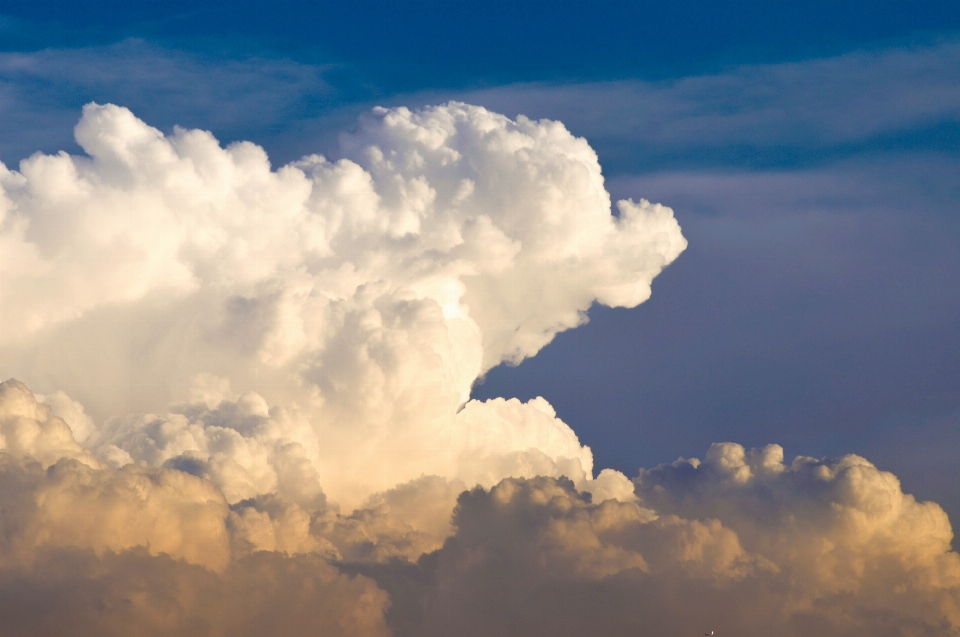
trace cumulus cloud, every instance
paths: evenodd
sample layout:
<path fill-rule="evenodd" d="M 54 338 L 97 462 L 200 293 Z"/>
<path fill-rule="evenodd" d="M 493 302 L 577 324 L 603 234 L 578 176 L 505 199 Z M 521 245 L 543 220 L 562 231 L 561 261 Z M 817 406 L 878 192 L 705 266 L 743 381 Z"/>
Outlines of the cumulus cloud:
<path fill-rule="evenodd" d="M 956 635 L 960 629 L 960 557 L 949 549 L 952 533 L 946 515 L 935 503 L 919 503 L 901 491 L 896 478 L 854 455 L 826 462 L 802 457 L 785 466 L 779 445 L 751 450 L 729 443 L 712 446 L 704 461 L 684 460 L 644 472 L 635 480 L 641 504 L 608 501 L 593 502 L 563 478 L 508 479 L 489 490 L 478 488 L 461 495 L 454 520 L 456 532 L 441 550 L 419 563 L 433 584 L 422 596 L 422 623 L 412 635 L 489 635 L 670 634 L 715 629 L 719 635 L 788 635 Z"/>
<path fill-rule="evenodd" d="M 341 573 L 335 565 L 338 560 L 366 561 L 411 560 L 440 547 L 450 532 L 450 513 L 464 484 L 428 476 L 377 494 L 352 514 L 343 516 L 316 497 L 308 508 L 274 493 L 230 504 L 216 483 L 182 465 L 153 468 L 146 463 L 131 463 L 117 469 L 99 461 L 72 439 L 69 428 L 17 380 L 0 383 L 0 409 L 3 446 L 0 450 L 0 583 L 4 634 L 117 634 L 261 634 L 270 627 L 282 624 L 285 634 L 389 635 L 383 614 L 390 604 L 387 594 L 370 579 Z"/>
<path fill-rule="evenodd" d="M 571 474 L 592 478 L 591 454 L 544 403 L 472 403 L 458 413 L 476 379 L 490 367 L 533 355 L 560 331 L 579 325 L 592 302 L 631 307 L 648 298 L 652 279 L 686 244 L 670 209 L 646 202 L 620 201 L 614 217 L 594 150 L 556 122 L 509 119 L 478 107 L 453 103 L 420 111 L 375 109 L 343 143 L 345 158 L 333 163 L 315 155 L 273 171 L 263 150 L 247 142 L 222 148 L 208 132 L 178 129 L 168 138 L 121 107 L 88 105 L 75 133 L 87 157 L 36 155 L 1 174 L 4 259 L 0 268 L 3 372 L 44 390 L 67 392 L 55 404 L 78 399 L 95 419 L 115 418 L 95 434 L 77 417 L 77 430 L 104 462 L 191 463 L 207 472 L 232 501 L 278 490 L 302 490 L 295 499 L 312 498 L 322 488 L 353 506 L 372 493 L 428 473 L 491 485 L 506 475 Z M 482 432 L 488 422 L 500 422 L 502 436 Z"/>
<path fill-rule="evenodd" d="M 904 495 L 895 477 L 854 456 L 824 461 L 801 458 L 786 466 L 778 446 L 748 451 L 732 443 L 712 446 L 704 461 L 682 460 L 629 478 L 608 468 L 596 473 L 591 453 L 545 399 L 469 401 L 471 386 L 491 367 L 532 357 L 559 332 L 582 324 L 592 303 L 630 307 L 647 300 L 651 281 L 686 245 L 670 209 L 644 200 L 611 202 L 594 151 L 557 122 L 510 119 L 478 107 L 452 103 L 419 111 L 375 109 L 342 142 L 343 160 L 312 156 L 274 170 L 262 150 L 249 142 L 222 147 L 208 132 L 178 129 L 167 137 L 121 107 L 88 105 L 75 133 L 87 156 L 34 155 L 14 171 L 0 166 L 0 372 L 22 379 L 0 383 L 0 605 L 4 634 L 233 634 L 418 635 L 656 634 L 713 627 L 745 634 L 956 634 L 960 629 L 960 558 L 949 549 L 953 531 L 939 506 Z"/>
<path fill-rule="evenodd" d="M 28 457 L 46 467 L 62 459 L 73 459 L 87 465 L 98 466 L 96 459 L 76 441 L 69 425 L 61 418 L 54 415 L 51 407 L 38 401 L 25 385 L 15 380 L 0 383 L 0 449 L 7 457 L 20 458 Z M 62 399 L 56 398 L 54 402 L 62 403 Z"/>

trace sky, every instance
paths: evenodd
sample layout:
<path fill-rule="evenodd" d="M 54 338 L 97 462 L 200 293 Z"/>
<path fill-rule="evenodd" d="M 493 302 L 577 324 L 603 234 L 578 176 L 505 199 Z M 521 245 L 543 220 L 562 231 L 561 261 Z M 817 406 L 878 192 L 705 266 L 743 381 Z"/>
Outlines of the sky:
<path fill-rule="evenodd" d="M 447 2 L 134 3 L 0 2 L 0 346 L 1 404 L 0 587 L 29 603 L 3 606 L 10 634 L 39 634 L 78 624 L 93 635 L 256 631 L 277 616 L 297 630 L 360 635 L 553 634 L 722 630 L 744 634 L 956 634 L 960 629 L 960 565 L 950 527 L 960 520 L 960 52 L 960 4 L 945 2 Z M 273 583 L 245 607 L 237 601 L 265 579 Z M 140 602 L 123 596 L 133 581 L 144 590 Z"/>

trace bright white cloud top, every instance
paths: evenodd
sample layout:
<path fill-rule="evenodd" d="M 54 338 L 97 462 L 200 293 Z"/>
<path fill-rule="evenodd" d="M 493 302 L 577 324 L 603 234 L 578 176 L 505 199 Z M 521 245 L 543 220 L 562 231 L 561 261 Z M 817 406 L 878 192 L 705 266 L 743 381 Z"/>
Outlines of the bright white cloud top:
<path fill-rule="evenodd" d="M 595 475 L 591 453 L 544 399 L 468 401 L 472 384 L 491 367 L 533 356 L 559 332 L 580 325 L 592 303 L 631 308 L 649 298 L 651 280 L 687 247 L 671 209 L 642 200 L 617 202 L 614 216 L 594 150 L 555 121 L 512 120 L 478 107 L 452 103 L 419 111 L 374 109 L 342 143 L 343 158 L 334 163 L 315 155 L 273 171 L 263 150 L 245 141 L 223 148 L 208 132 L 178 129 L 169 138 L 118 106 L 88 105 L 75 132 L 86 157 L 34 155 L 13 172 L 0 165 L 0 375 L 21 379 L 0 385 L 0 593 L 15 587 L 21 598 L 42 600 L 57 590 L 61 603 L 17 614 L 22 635 L 74 627 L 101 634 L 256 634 L 280 624 L 291 634 L 548 635 L 674 629 L 719 617 L 745 635 L 778 629 L 838 635 L 886 626 L 951 635 L 960 632 L 960 558 L 950 551 L 951 528 L 940 507 L 902 494 L 896 479 L 858 458 L 785 464 L 778 446 L 747 452 L 737 445 L 715 445 L 702 465 L 692 460 L 642 473 L 634 482 L 610 469 Z"/>
<path fill-rule="evenodd" d="M 303 497 L 321 490 L 353 506 L 364 496 L 426 473 L 491 485 L 505 476 L 568 474 L 582 481 L 592 478 L 592 457 L 544 401 L 471 403 L 457 415 L 479 374 L 504 361 L 518 362 L 546 345 L 557 332 L 579 325 L 592 302 L 632 307 L 650 296 L 650 282 L 686 245 L 670 209 L 648 203 L 618 202 L 620 215 L 613 216 L 596 155 L 584 140 L 573 137 L 560 123 L 510 119 L 477 107 L 454 103 L 419 112 L 375 110 L 343 144 L 346 157 L 334 163 L 315 155 L 273 172 L 264 151 L 249 142 L 222 148 L 208 132 L 179 130 L 169 139 L 117 106 L 88 105 L 75 133 L 89 157 L 35 156 L 1 177 L 4 190 L 3 373 L 79 400 L 99 420 L 130 412 L 167 411 L 171 403 L 202 402 L 214 409 L 222 399 L 243 396 L 230 413 L 248 424 L 239 427 L 221 411 L 115 419 L 83 441 L 114 467 L 132 461 L 158 465 L 185 455 L 205 463 L 215 482 L 233 501 L 272 491 Z M 282 475 L 297 461 L 297 475 Z"/>

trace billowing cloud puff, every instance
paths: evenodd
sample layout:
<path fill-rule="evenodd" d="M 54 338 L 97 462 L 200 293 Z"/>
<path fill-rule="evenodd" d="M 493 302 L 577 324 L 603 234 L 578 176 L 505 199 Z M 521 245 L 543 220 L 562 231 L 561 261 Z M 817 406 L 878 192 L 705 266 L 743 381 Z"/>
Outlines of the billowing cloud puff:
<path fill-rule="evenodd" d="M 281 493 L 293 501 L 308 504 L 323 498 L 319 472 L 319 442 L 316 433 L 303 418 L 298 418 L 281 409 L 269 410 L 263 398 L 251 392 L 234 401 L 223 401 L 213 409 L 200 405 L 187 406 L 176 413 L 163 415 L 139 414 L 110 420 L 89 441 L 103 461 L 117 468 L 134 462 L 155 467 L 167 466 L 210 478 L 224 493 L 231 503 L 260 494 Z"/>
<path fill-rule="evenodd" d="M 420 560 L 419 571 L 407 577 L 428 579 L 431 585 L 406 612 L 419 612 L 419 623 L 410 635 L 621 635 L 697 634 L 705 629 L 733 635 L 960 635 L 960 556 L 950 550 L 951 530 L 945 514 L 935 503 L 919 503 L 901 491 L 896 478 L 854 455 L 828 462 L 799 457 L 790 465 L 782 464 L 782 449 L 775 445 L 747 452 L 737 444 L 713 446 L 704 462 L 684 461 L 643 472 L 636 482 L 641 505 L 616 501 L 592 502 L 569 481 L 547 478 L 507 479 L 488 491 L 478 488 L 461 496 L 454 519 L 456 532 L 440 551 Z M 381 573 L 384 586 L 398 586 Z"/>
<path fill-rule="evenodd" d="M 0 451 L 0 622 L 4 635 L 76 634 L 81 635 L 259 635 L 281 625 L 285 635 L 389 636 L 384 614 L 390 603 L 388 595 L 368 578 L 341 573 L 334 564 L 339 560 L 369 561 L 411 559 L 438 548 L 450 531 L 450 513 L 463 486 L 437 477 L 420 479 L 373 496 L 366 506 L 344 517 L 316 497 L 308 508 L 278 495 L 265 495 L 231 505 L 215 483 L 180 466 L 154 468 L 144 463 L 129 463 L 118 469 L 99 461 L 74 441 L 68 426 L 18 381 L 0 383 L 0 426 L 5 446 Z"/>
<path fill-rule="evenodd" d="M 264 550 L 290 554 L 317 553 L 333 559 L 366 560 L 402 556 L 411 559 L 439 547 L 451 531 L 450 515 L 465 483 L 428 475 L 373 495 L 348 516 L 329 506 L 321 491 L 309 492 L 310 481 L 303 489 L 278 483 L 253 489 L 254 497 L 232 498 L 228 488 L 243 481 L 217 472 L 218 453 L 205 462 L 187 454 L 141 462 L 101 462 L 72 439 L 69 429 L 20 382 L 0 382 L 0 429 L 7 444 L 0 452 L 0 543 L 0 562 L 29 563 L 42 548 L 86 548 L 99 555 L 145 546 L 151 555 L 163 555 L 220 572 L 235 558 Z M 293 472 L 300 463 L 295 455 L 259 468 Z M 234 470 L 255 472 L 259 465 L 250 460 L 246 469 L 235 462 Z M 47 429 L 59 435 L 37 435 Z M 302 497 L 305 489 L 313 497 Z"/>
<path fill-rule="evenodd" d="M 829 462 L 801 456 L 784 466 L 782 448 L 778 445 L 747 451 L 735 443 L 713 444 L 704 461 L 682 461 L 643 472 L 636 481 L 638 494 L 645 503 L 664 513 L 695 519 L 715 519 L 735 531 L 746 549 L 779 564 L 797 614 L 820 612 L 843 625 L 854 611 L 865 618 L 912 619 L 922 625 L 950 627 L 960 631 L 960 556 L 950 550 L 953 533 L 945 512 L 934 502 L 919 502 L 903 492 L 895 475 L 879 470 L 862 457 L 851 455 Z"/>
<path fill-rule="evenodd" d="M 47 467 L 64 458 L 77 460 L 85 464 L 95 466 L 99 464 L 92 455 L 77 442 L 69 425 L 61 418 L 53 415 L 51 407 L 38 401 L 24 384 L 13 380 L 0 383 L 0 451 L 8 457 L 18 458 L 29 457 Z"/>
<path fill-rule="evenodd" d="M 592 473 L 590 453 L 545 404 L 473 404 L 457 416 L 479 374 L 500 363 L 533 355 L 559 332 L 582 323 L 592 302 L 632 307 L 649 297 L 651 279 L 687 245 L 669 207 L 622 200 L 614 217 L 594 150 L 556 122 L 510 119 L 478 107 L 452 103 L 419 111 L 375 109 L 343 143 L 344 158 L 334 163 L 315 155 L 273 171 L 263 150 L 245 141 L 223 149 L 208 132 L 178 129 L 169 138 L 118 106 L 88 105 L 75 133 L 88 157 L 34 155 L 15 172 L 0 168 L 0 271 L 1 371 L 65 401 L 78 400 L 97 421 L 130 413 L 158 415 L 123 418 L 95 435 L 78 422 L 75 431 L 108 462 L 139 461 L 155 464 L 186 453 L 206 465 L 231 498 L 269 492 L 285 479 L 277 473 L 279 455 L 292 454 L 309 465 L 298 470 L 309 484 L 319 476 L 327 493 L 354 506 L 369 494 L 427 473 L 491 484 L 507 475 Z M 506 410 L 526 424 L 504 436 L 482 435 L 472 423 L 501 420 Z M 252 409 L 243 425 L 224 425 L 222 411 Z M 480 456 L 493 458 L 503 470 L 476 467 Z M 189 405 L 171 416 L 170 404 Z M 270 412 L 270 424 L 253 422 Z M 213 410 L 200 415 L 198 402 Z"/>

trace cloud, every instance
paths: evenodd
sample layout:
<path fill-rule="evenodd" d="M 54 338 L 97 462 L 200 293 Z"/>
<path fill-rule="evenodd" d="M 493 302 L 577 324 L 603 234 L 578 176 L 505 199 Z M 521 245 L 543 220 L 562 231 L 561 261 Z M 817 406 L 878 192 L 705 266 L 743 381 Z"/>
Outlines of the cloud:
<path fill-rule="evenodd" d="M 273 492 L 230 505 L 215 483 L 193 473 L 184 461 L 155 469 L 142 462 L 115 469 L 99 462 L 73 440 L 68 427 L 18 381 L 0 383 L 0 486 L 0 587 L 4 592 L 4 634 L 57 634 L 68 627 L 78 634 L 128 634 L 134 628 L 144 634 L 261 634 L 266 626 L 281 625 L 286 634 L 389 635 L 383 617 L 389 598 L 370 579 L 340 574 L 335 560 L 369 561 L 412 560 L 439 547 L 450 532 L 450 513 L 464 484 L 428 476 L 377 494 L 351 515 L 341 515 L 319 497 L 307 509 Z"/>
<path fill-rule="evenodd" d="M 310 556 L 293 559 L 278 553 L 259 553 L 237 561 L 220 574 L 162 556 L 153 557 L 140 550 L 105 554 L 101 559 L 85 551 L 62 550 L 42 552 L 29 570 L 0 569 L 0 605 L 5 635 L 55 635 L 67 633 L 78 635 L 260 635 L 281 629 L 285 635 L 329 635 L 339 637 L 386 637 L 391 634 L 382 617 L 390 600 L 369 578 L 344 576 L 322 559 Z"/>
<path fill-rule="evenodd" d="M 177 124 L 204 127 L 227 139 L 254 139 L 285 161 L 321 148 L 336 153 L 336 133 L 374 105 L 428 104 L 454 100 L 480 104 L 497 112 L 560 120 L 599 149 L 608 174 L 696 165 L 779 166 L 796 162 L 822 164 L 825 159 L 904 146 L 953 149 L 960 97 L 956 87 L 960 46 L 949 38 L 921 45 L 850 51 L 836 56 L 769 64 L 738 65 L 711 73 L 657 81 L 627 80 L 581 83 L 520 83 L 480 90 L 441 90 L 389 94 L 369 85 L 356 68 L 271 57 L 215 59 L 138 40 L 127 40 L 110 45 L 0 54 L 0 80 L 6 92 L 0 104 L 0 159 L 14 163 L 40 148 L 50 153 L 72 143 L 69 134 L 77 108 L 89 101 L 123 103 L 165 131 Z"/>
<path fill-rule="evenodd" d="M 343 160 L 313 156 L 273 170 L 263 149 L 245 141 L 224 147 L 208 132 L 178 129 L 168 137 L 118 106 L 88 105 L 75 133 L 86 156 L 38 154 L 0 175 L 0 320 L 0 373 L 24 379 L 0 384 L 0 595 L 5 634 L 195 634 L 259 634 L 266 630 L 329 635 L 647 634 L 714 628 L 745 634 L 955 634 L 960 628 L 960 558 L 948 548 L 953 534 L 941 508 L 904 495 L 896 478 L 856 456 L 784 463 L 780 446 L 751 450 L 729 443 L 712 446 L 704 461 L 686 460 L 644 471 L 634 480 L 607 468 L 595 475 L 592 453 L 544 399 L 469 401 L 471 386 L 491 367 L 532 357 L 562 331 L 581 325 L 592 303 L 631 308 L 649 298 L 651 281 L 687 247 L 671 209 L 644 200 L 611 202 L 594 150 L 557 122 L 505 117 L 464 103 L 422 109 L 374 109 L 342 143 Z"/>
<path fill-rule="evenodd" d="M 12 379 L 0 384 L 0 450 L 13 457 L 29 457 L 40 463 L 45 468 L 61 459 L 71 459 L 90 466 L 100 466 L 91 454 L 76 441 L 70 426 L 61 418 L 53 415 L 51 407 L 38 401 L 26 386 Z M 54 402 L 61 404 L 65 401 L 57 395 Z"/>
<path fill-rule="evenodd" d="M 649 297 L 651 279 L 686 247 L 670 209 L 646 202 L 621 201 L 615 218 L 594 151 L 556 122 L 512 121 L 483 109 L 456 103 L 420 111 L 376 109 L 344 143 L 345 159 L 332 163 L 316 155 L 273 171 L 262 149 L 245 142 L 222 148 L 208 132 L 179 130 L 169 139 L 120 107 L 89 105 L 75 132 L 88 157 L 36 155 L 2 176 L 6 258 L 2 272 L 3 372 L 80 400 L 95 419 L 114 418 L 86 441 L 106 462 L 196 462 L 233 501 L 279 490 L 299 502 L 325 490 L 354 505 L 371 493 L 426 473 L 477 481 L 476 453 L 513 458 L 482 480 L 489 485 L 514 471 L 560 475 L 572 461 L 586 480 L 593 477 L 590 454 L 545 403 L 472 403 L 458 413 L 479 374 L 504 361 L 517 362 L 536 353 L 558 332 L 581 324 L 592 302 L 632 307 Z M 502 412 L 506 436 L 469 434 Z M 177 400 L 188 401 L 180 413 L 152 415 Z M 206 410 L 188 404 L 198 396 L 210 404 Z"/>
<path fill-rule="evenodd" d="M 695 455 L 711 440 L 733 440 L 754 444 L 780 440 L 788 449 L 816 456 L 835 456 L 854 451 L 900 476 L 908 493 L 939 502 L 955 521 L 960 515 L 960 497 L 952 482 L 941 480 L 954 464 L 935 450 L 951 448 L 951 427 L 931 423 L 935 415 L 955 423 L 960 387 L 960 254 L 954 247 L 960 239 L 954 184 L 960 183 L 960 164 L 945 154 L 892 154 L 806 169 L 665 171 L 607 178 L 606 186 L 614 198 L 636 192 L 673 206 L 691 246 L 655 285 L 653 301 L 635 313 L 594 308 L 590 325 L 572 332 L 518 368 L 493 370 L 474 392 L 475 398 L 544 396 L 594 449 L 596 466 L 631 471 L 682 455 Z"/>
<path fill-rule="evenodd" d="M 295 120 L 326 108 L 331 100 L 346 98 L 346 86 L 334 86 L 326 79 L 334 69 L 331 65 L 310 65 L 283 58 L 253 57 L 226 59 L 172 49 L 130 38 L 111 45 L 0 54 L 0 85 L 5 89 L 0 109 L 4 117 L 0 154 L 7 163 L 21 160 L 39 149 L 55 151 L 71 143 L 70 133 L 78 108 L 89 101 L 125 103 L 165 130 L 185 121 L 214 130 L 230 139 L 266 136 L 284 120 Z"/>
<path fill-rule="evenodd" d="M 561 119 L 575 132 L 589 136 L 608 164 L 616 162 L 619 171 L 638 165 L 647 170 L 661 170 L 666 166 L 788 164 L 799 159 L 822 164 L 825 155 L 831 158 L 854 153 L 881 138 L 888 149 L 904 133 L 956 124 L 960 118 L 960 78 L 957 73 L 960 46 L 954 39 L 923 46 L 854 51 L 837 56 L 771 64 L 742 65 L 715 73 L 653 81 L 629 80 L 576 84 L 520 84 L 463 93 L 460 98 L 503 112 Z M 940 134 L 943 143 L 952 148 L 951 134 Z"/>
<path fill-rule="evenodd" d="M 896 478 L 854 455 L 826 462 L 802 457 L 785 466 L 779 445 L 747 451 L 738 445 L 727 443 L 712 446 L 704 461 L 684 460 L 642 472 L 636 483 L 641 505 L 614 501 L 594 502 L 576 491 L 571 482 L 549 478 L 507 479 L 490 490 L 477 488 L 461 496 L 454 520 L 456 532 L 440 551 L 421 561 L 435 585 L 423 595 L 424 617 L 419 634 L 504 635 L 654 634 L 715 629 L 718 633 L 744 635 L 787 634 L 955 634 L 960 627 L 960 556 L 950 550 L 951 529 L 945 514 L 935 503 L 920 503 L 902 493 Z"/>
<path fill-rule="evenodd" d="M 0 573 L 6 634 L 54 634 L 68 626 L 78 634 L 128 634 L 133 626 L 144 634 L 258 634 L 265 626 L 282 627 L 287 634 L 378 635 L 560 635 L 714 629 L 743 635 L 786 634 L 955 634 L 960 628 L 960 556 L 950 550 L 952 531 L 942 508 L 903 493 L 896 477 L 853 455 L 827 461 L 801 457 L 786 465 L 779 445 L 747 450 L 733 443 L 713 444 L 703 460 L 683 460 L 642 471 L 633 481 L 634 497 L 610 498 L 580 490 L 566 477 L 507 478 L 488 488 L 428 475 L 374 495 L 354 511 L 343 515 L 321 498 L 306 505 L 272 492 L 230 504 L 215 483 L 184 462 L 155 469 L 143 462 L 115 469 L 92 458 L 52 436 L 38 436 L 31 452 L 39 457 L 66 449 L 68 454 L 47 467 L 9 443 L 0 453 Z M 0 383 L 4 441 L 46 428 L 70 429 L 19 382 Z M 593 481 L 623 486 L 607 472 Z"/>

